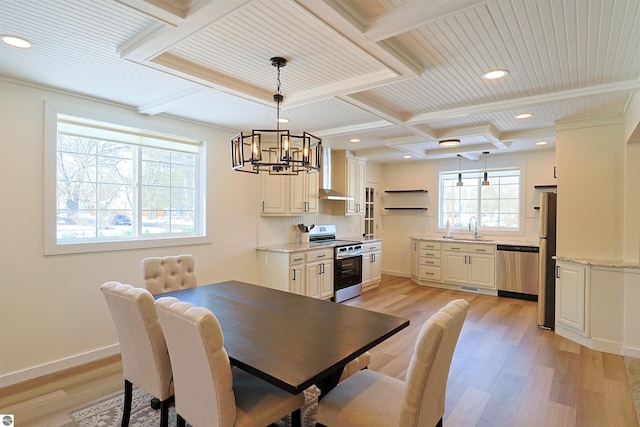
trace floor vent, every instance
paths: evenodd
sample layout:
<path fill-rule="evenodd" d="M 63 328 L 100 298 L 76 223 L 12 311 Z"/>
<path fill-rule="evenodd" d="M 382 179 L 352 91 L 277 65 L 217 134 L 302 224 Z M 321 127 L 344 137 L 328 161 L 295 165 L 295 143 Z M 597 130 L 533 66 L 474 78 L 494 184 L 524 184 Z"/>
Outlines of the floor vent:
<path fill-rule="evenodd" d="M 479 289 L 474 287 L 466 286 L 460 286 L 460 289 L 466 291 L 478 293 L 479 291 Z"/>

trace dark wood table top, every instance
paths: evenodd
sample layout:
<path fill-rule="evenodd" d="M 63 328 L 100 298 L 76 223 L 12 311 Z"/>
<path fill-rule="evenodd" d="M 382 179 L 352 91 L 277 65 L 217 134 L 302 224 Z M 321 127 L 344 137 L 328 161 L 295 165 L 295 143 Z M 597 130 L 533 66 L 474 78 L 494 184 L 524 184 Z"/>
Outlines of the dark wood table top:
<path fill-rule="evenodd" d="M 347 363 L 409 325 L 409 320 L 380 313 L 236 281 L 230 281 L 157 295 L 156 299 L 166 296 L 172 296 L 194 305 L 208 308 L 215 314 L 222 327 L 225 348 L 233 365 L 245 370 L 293 394 L 297 394 L 314 384 L 319 384 L 328 377 L 340 372 Z"/>

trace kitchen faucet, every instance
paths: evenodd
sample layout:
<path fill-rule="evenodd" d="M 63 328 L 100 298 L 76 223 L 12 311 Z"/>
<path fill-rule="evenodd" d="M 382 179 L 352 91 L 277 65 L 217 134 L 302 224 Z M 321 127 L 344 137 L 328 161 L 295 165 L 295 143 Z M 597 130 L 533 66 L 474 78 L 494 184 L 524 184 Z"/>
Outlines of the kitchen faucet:
<path fill-rule="evenodd" d="M 469 221 L 469 225 L 468 226 L 469 230 L 473 229 L 471 227 L 472 221 L 476 221 L 474 223 L 474 238 L 477 239 L 480 237 L 477 230 L 478 224 L 477 218 L 474 216 L 472 216 Z"/>

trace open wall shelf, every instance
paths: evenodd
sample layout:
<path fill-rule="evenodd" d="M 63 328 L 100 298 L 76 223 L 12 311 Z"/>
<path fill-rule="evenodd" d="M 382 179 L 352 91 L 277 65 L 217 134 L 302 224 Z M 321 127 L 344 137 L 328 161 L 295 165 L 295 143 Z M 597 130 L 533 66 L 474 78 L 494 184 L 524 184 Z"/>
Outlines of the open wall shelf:
<path fill-rule="evenodd" d="M 385 193 L 426 193 L 429 191 L 425 189 L 416 189 L 414 190 L 385 190 Z"/>
<path fill-rule="evenodd" d="M 420 210 L 425 211 L 429 209 L 425 207 L 386 207 L 383 209 L 388 210 Z"/>

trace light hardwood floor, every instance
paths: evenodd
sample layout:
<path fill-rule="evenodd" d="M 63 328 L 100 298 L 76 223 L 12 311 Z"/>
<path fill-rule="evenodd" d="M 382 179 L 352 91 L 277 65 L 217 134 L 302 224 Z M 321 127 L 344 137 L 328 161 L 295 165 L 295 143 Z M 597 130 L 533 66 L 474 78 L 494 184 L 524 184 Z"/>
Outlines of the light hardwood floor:
<path fill-rule="evenodd" d="M 558 336 L 554 332 L 539 329 L 536 324 L 537 308 L 534 302 L 417 286 L 406 278 L 384 275 L 380 286 L 346 304 L 408 318 L 412 321 L 409 327 L 373 349 L 371 368 L 399 378 L 404 378 L 419 328 L 427 318 L 452 299 L 463 298 L 470 302 L 471 306 L 454 355 L 448 384 L 444 425 L 454 427 L 495 426 L 600 426 L 633 427 L 638 425 L 623 357 L 587 349 Z M 36 426 L 61 426 L 70 422 L 66 412 L 122 389 L 122 376 L 119 358 L 113 357 L 84 367 L 0 390 L 0 413 L 14 413 L 17 427 Z"/>

